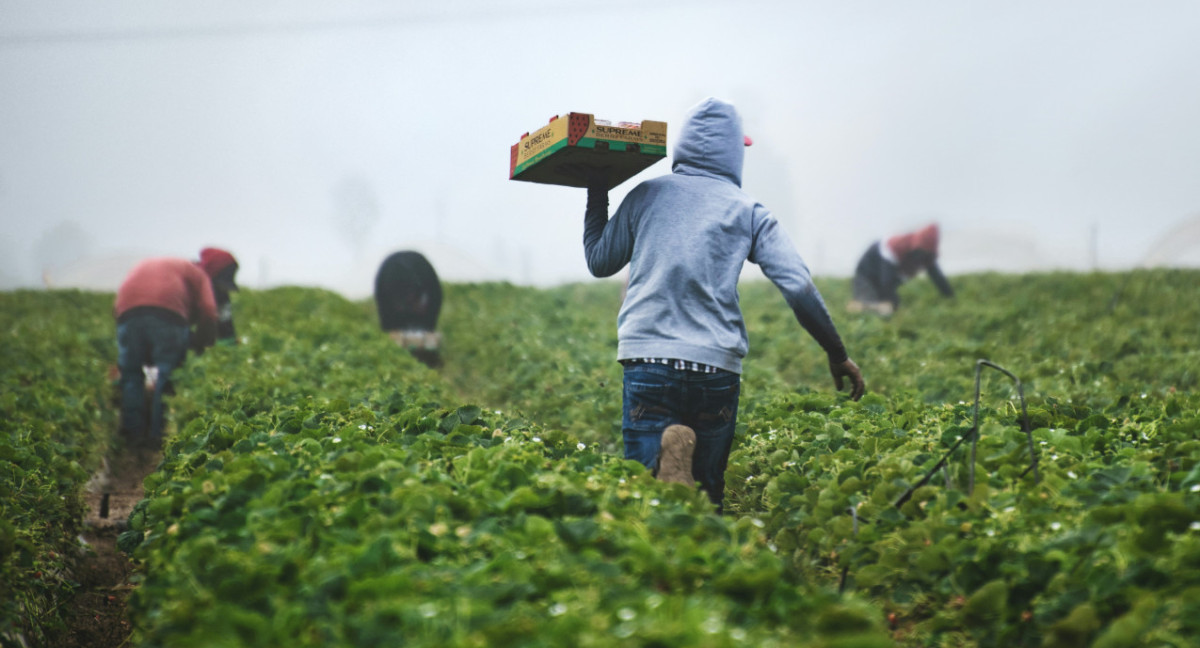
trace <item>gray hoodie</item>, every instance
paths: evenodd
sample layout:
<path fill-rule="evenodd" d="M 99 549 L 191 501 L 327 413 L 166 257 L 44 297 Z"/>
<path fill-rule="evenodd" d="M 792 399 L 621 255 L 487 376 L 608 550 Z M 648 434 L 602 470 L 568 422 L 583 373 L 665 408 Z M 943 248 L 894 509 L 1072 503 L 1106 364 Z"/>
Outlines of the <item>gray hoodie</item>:
<path fill-rule="evenodd" d="M 629 263 L 629 287 L 618 317 L 618 359 L 663 358 L 693 361 L 740 373 L 749 343 L 738 299 L 737 282 L 745 261 L 755 262 L 782 293 L 803 327 L 823 346 L 831 362 L 842 362 L 848 356 L 804 262 L 775 218 L 741 189 L 744 144 L 741 119 L 732 105 L 710 97 L 691 109 L 674 148 L 673 174 L 644 181 L 628 194 L 609 221 L 607 190 L 589 187 L 583 244 L 590 273 L 598 277 L 611 276 Z"/>

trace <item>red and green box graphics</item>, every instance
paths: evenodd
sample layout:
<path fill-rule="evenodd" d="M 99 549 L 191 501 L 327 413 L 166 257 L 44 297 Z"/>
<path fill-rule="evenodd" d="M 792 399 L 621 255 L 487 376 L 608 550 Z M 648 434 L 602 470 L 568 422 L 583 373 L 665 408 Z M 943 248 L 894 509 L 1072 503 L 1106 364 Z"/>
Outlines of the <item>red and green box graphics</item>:
<path fill-rule="evenodd" d="M 666 156 L 666 122 L 648 120 L 637 123 L 621 122 L 614 125 L 595 119 L 592 114 L 572 112 L 565 116 L 555 116 L 543 128 L 525 135 L 510 149 L 510 179 L 578 187 L 587 187 L 589 169 L 602 170 L 606 175 L 610 190 Z"/>

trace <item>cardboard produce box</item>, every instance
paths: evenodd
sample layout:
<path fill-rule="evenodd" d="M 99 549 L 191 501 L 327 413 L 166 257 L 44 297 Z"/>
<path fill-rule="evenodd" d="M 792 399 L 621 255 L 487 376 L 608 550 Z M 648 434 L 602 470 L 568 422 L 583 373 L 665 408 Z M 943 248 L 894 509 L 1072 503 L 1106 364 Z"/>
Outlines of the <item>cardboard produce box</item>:
<path fill-rule="evenodd" d="M 552 117 L 547 125 L 536 131 L 524 134 L 510 150 L 510 179 L 541 183 L 581 187 L 587 187 L 586 167 L 608 168 L 609 190 L 665 157 L 667 124 L 661 121 L 621 122 L 613 125 L 590 114 L 573 112 L 566 115 Z"/>

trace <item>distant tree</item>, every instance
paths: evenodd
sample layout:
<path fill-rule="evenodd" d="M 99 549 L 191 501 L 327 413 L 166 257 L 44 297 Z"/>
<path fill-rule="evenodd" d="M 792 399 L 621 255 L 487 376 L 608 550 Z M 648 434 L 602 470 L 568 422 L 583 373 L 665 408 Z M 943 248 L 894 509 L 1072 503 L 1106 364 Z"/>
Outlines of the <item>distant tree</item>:
<path fill-rule="evenodd" d="M 362 175 L 350 175 L 343 178 L 335 187 L 333 191 L 334 211 L 333 216 L 334 224 L 356 257 L 361 255 L 371 231 L 380 217 L 377 197 L 372 185 Z"/>

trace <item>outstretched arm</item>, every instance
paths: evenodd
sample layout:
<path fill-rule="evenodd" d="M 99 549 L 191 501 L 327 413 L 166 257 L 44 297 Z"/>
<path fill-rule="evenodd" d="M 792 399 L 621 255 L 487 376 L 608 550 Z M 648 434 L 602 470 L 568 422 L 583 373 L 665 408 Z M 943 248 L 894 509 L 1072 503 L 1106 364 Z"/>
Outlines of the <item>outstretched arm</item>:
<path fill-rule="evenodd" d="M 845 378 L 850 380 L 850 395 L 852 400 L 857 401 L 861 398 L 865 391 L 865 383 L 860 370 L 856 363 L 848 357 L 844 362 L 836 364 L 830 362 L 830 371 L 834 380 L 835 388 L 840 392 L 843 388 Z"/>
<path fill-rule="evenodd" d="M 931 262 L 927 270 L 928 276 L 944 297 L 954 298 L 954 292 L 947 279 L 940 269 L 936 262 Z"/>
<path fill-rule="evenodd" d="M 214 345 L 216 340 L 217 326 L 216 319 L 201 318 L 195 323 L 195 327 L 190 342 L 190 346 L 193 352 L 200 354 L 207 348 Z"/>
<path fill-rule="evenodd" d="M 851 397 L 857 401 L 865 391 L 865 385 L 857 365 L 850 359 L 826 306 L 810 275 L 808 268 L 775 220 L 768 216 L 761 219 L 760 224 L 756 229 L 754 245 L 749 260 L 758 264 L 768 278 L 779 288 L 800 324 L 827 353 L 830 370 L 839 391 L 847 377 L 851 380 Z"/>
<path fill-rule="evenodd" d="M 814 286 L 811 292 L 814 298 L 802 300 L 793 310 L 804 329 L 818 341 L 827 354 L 831 374 L 834 380 L 835 388 L 840 392 L 843 388 L 845 379 L 849 379 L 850 397 L 857 402 L 865 392 L 865 383 L 860 370 L 856 363 L 850 358 L 826 308 Z"/>
<path fill-rule="evenodd" d="M 192 349 L 198 353 L 215 343 L 219 316 L 216 299 L 211 280 L 197 265 L 191 265 L 185 275 L 189 302 L 189 322 L 195 325 L 195 331 L 191 338 L 190 343 Z"/>

